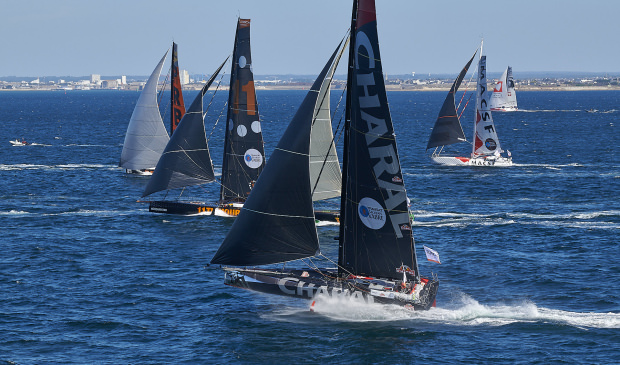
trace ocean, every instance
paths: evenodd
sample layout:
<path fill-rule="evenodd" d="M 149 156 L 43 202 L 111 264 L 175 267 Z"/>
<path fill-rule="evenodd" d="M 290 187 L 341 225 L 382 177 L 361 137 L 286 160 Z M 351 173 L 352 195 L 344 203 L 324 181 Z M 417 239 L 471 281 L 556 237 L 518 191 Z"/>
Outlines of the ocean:
<path fill-rule="evenodd" d="M 440 280 L 437 307 L 422 313 L 401 308 L 319 298 L 312 313 L 309 301 L 262 294 L 224 286 L 220 267 L 208 264 L 232 224 L 232 219 L 201 216 L 175 216 L 149 213 L 147 205 L 137 202 L 149 178 L 128 176 L 117 167 L 128 122 L 139 94 L 133 91 L 65 91 L 61 92 L 0 91 L 0 224 L 2 231 L 0 262 L 0 364 L 80 363 L 185 364 L 209 363 L 276 364 L 417 364 L 611 364 L 620 362 L 620 101 L 619 91 L 518 92 L 520 112 L 493 114 L 502 148 L 511 152 L 515 166 L 502 168 L 436 166 L 431 163 L 425 147 L 445 92 L 388 92 L 405 181 L 415 217 L 413 228 L 422 275 L 436 274 Z M 256 91 L 268 156 L 305 94 L 301 91 Z M 224 115 L 214 127 L 227 95 L 218 93 L 206 119 L 213 162 L 221 166 Z M 323 254 L 336 258 L 337 226 L 319 226 Z M 211 183 L 191 192 L 202 199 L 216 200 L 219 187 Z M 439 251 L 441 265 L 423 259 L 423 244 Z M 473 111 L 467 110 L 461 119 L 467 136 L 472 135 Z M 8 141 L 23 137 L 34 145 L 13 148 Z M 337 105 L 342 91 L 332 92 L 332 107 Z M 453 148 L 468 155 L 469 145 Z M 197 92 L 185 95 L 187 106 Z M 333 118 L 340 121 L 342 105 Z"/>

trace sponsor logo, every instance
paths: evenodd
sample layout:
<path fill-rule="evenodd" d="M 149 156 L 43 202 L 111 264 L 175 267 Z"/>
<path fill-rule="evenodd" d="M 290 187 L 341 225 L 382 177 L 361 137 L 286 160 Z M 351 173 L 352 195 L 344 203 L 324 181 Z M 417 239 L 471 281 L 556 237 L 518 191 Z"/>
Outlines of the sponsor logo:
<path fill-rule="evenodd" d="M 263 163 L 263 157 L 261 153 L 257 150 L 255 149 L 249 149 L 245 152 L 244 157 L 244 161 L 247 166 L 253 169 L 256 169 L 260 167 Z"/>
<path fill-rule="evenodd" d="M 497 148 L 497 144 L 496 141 L 491 138 L 487 138 L 485 142 L 485 146 L 488 150 L 493 151 Z"/>
<path fill-rule="evenodd" d="M 400 226 L 400 229 L 403 230 L 411 231 L 412 229 L 410 225 L 404 224 Z"/>
<path fill-rule="evenodd" d="M 375 230 L 380 229 L 385 225 L 386 220 L 386 216 L 384 208 L 375 200 L 371 198 L 366 197 L 360 200 L 358 210 L 358 215 L 360 219 L 364 225 L 371 229 Z"/>
<path fill-rule="evenodd" d="M 398 183 L 402 183 L 403 182 L 402 178 L 399 177 L 399 176 L 395 176 L 392 178 L 392 182 Z"/>
<path fill-rule="evenodd" d="M 313 283 L 307 283 L 296 278 L 287 277 L 279 279 L 277 283 L 278 287 L 283 294 L 311 298 L 317 295 L 323 294 L 332 297 L 336 297 L 358 299 L 364 300 L 366 302 L 373 303 L 374 301 L 373 297 L 361 291 L 339 288 L 330 288 L 324 285 L 317 286 Z"/>

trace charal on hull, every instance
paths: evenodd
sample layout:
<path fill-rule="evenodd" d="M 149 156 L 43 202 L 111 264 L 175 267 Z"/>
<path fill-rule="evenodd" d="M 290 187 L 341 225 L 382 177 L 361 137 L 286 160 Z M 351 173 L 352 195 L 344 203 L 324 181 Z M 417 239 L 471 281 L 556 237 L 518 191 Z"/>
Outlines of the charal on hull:
<path fill-rule="evenodd" d="M 463 111 L 458 112 L 461 102 L 457 106 L 455 100 L 456 93 L 472 62 L 477 52 L 473 55 L 454 82 L 443 104 L 428 141 L 427 150 L 434 148 L 430 159 L 437 164 L 453 166 L 509 166 L 513 165 L 511 153 L 507 150 L 507 156 L 502 155 L 503 151 L 501 148 L 491 112 L 490 101 L 490 95 L 487 91 L 486 71 L 486 56 L 482 56 L 482 46 L 481 46 L 477 77 L 476 100 L 473 135 L 472 151 L 469 157 L 450 156 L 445 153 L 444 148 L 447 146 L 467 141 L 460 120 Z"/>
<path fill-rule="evenodd" d="M 370 302 L 396 304 L 424 311 L 434 306 L 439 283 L 436 278 L 424 278 L 420 276 L 407 203 L 407 196 L 399 160 L 393 125 L 388 105 L 379 50 L 374 0 L 354 0 L 349 52 L 344 135 L 338 258 L 336 263 L 321 253 L 315 220 L 312 193 L 311 155 L 312 113 L 307 113 L 315 108 L 321 85 L 331 80 L 330 68 L 344 46 L 342 41 L 319 75 L 284 133 L 260 177 L 225 239 L 212 259 L 211 264 L 224 265 L 226 285 L 268 293 L 310 299 L 322 294 L 360 299 Z M 313 264 L 312 257 L 328 261 L 337 267 L 321 268 Z M 288 267 L 299 265 L 307 268 L 283 269 L 261 268 L 284 262 Z"/>

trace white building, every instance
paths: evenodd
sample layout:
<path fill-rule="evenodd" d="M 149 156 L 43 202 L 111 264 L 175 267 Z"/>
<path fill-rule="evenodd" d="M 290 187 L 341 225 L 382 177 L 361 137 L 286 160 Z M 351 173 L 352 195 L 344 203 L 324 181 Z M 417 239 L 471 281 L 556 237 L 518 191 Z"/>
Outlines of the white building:
<path fill-rule="evenodd" d="M 127 76 L 123 75 L 122 74 L 121 79 L 120 83 L 123 85 L 126 85 L 127 84 L 126 77 Z"/>
<path fill-rule="evenodd" d="M 101 80 L 101 76 L 98 74 L 91 74 L 91 76 L 90 83 L 95 84 L 99 84 Z"/>
<path fill-rule="evenodd" d="M 186 70 L 180 70 L 179 74 L 180 78 L 180 81 L 181 85 L 185 85 L 190 83 L 189 72 Z"/>

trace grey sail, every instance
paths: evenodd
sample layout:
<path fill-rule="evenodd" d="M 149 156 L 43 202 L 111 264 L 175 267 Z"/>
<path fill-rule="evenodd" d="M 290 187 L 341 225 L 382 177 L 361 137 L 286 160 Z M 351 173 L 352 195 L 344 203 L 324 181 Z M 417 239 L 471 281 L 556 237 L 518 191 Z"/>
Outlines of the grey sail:
<path fill-rule="evenodd" d="M 312 126 L 310 148 L 310 177 L 313 194 L 312 193 L 313 201 L 324 200 L 340 196 L 342 181 L 340 166 L 334 142 L 332 127 L 330 108 L 330 100 L 331 82 L 335 71 L 342 55 L 348 43 L 348 39 L 337 56 L 324 79 L 320 89 L 314 111 L 314 118 Z"/>
<path fill-rule="evenodd" d="M 443 104 L 430 136 L 426 149 L 458 143 L 466 140 L 457 112 L 455 102 L 455 95 L 473 60 L 477 50 L 462 70 L 453 84 Z"/>
<path fill-rule="evenodd" d="M 310 182 L 309 162 L 310 158 L 310 137 L 315 108 L 320 89 L 337 54 L 337 48 L 308 93 L 285 131 L 228 234 L 211 261 L 215 264 L 238 265 L 262 265 L 290 261 L 316 255 L 319 249 L 318 237 L 316 229 Z"/>
<path fill-rule="evenodd" d="M 176 128 L 159 161 L 152 176 L 149 181 L 142 196 L 144 197 L 159 191 L 181 188 L 215 181 L 212 161 L 210 155 L 204 124 L 203 96 L 211 85 L 227 60 L 225 60 L 214 73 L 196 97 Z"/>
<path fill-rule="evenodd" d="M 157 99 L 157 86 L 162 67 L 168 53 L 166 52 L 148 80 L 138 99 L 129 123 L 124 142 L 119 166 L 127 169 L 136 170 L 151 169 L 156 165 L 169 140 L 169 136 L 161 116 Z"/>

